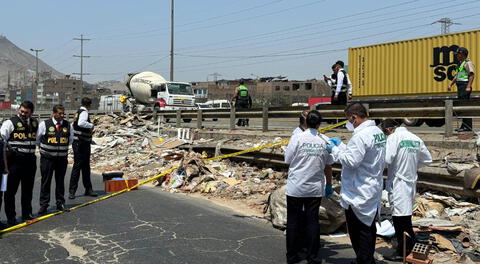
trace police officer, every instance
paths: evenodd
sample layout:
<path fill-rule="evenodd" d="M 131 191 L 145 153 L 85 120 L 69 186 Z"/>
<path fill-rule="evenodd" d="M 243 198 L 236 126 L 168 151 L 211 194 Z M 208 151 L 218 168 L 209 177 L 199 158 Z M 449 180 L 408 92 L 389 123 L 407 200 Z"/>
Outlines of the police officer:
<path fill-rule="evenodd" d="M 336 84 L 332 89 L 332 104 L 341 105 L 347 105 L 347 97 L 351 100 L 352 90 L 352 86 L 349 77 L 348 73 L 343 69 L 344 65 L 343 61 L 337 61 L 335 65 L 336 80 Z"/>
<path fill-rule="evenodd" d="M 297 134 L 301 133 L 307 129 L 308 127 L 306 121 L 307 116 L 310 111 L 311 110 L 303 110 L 299 118 L 299 126 L 292 131 L 292 136 L 296 135 Z"/>
<path fill-rule="evenodd" d="M 459 64 L 456 69 L 457 73 L 456 77 L 452 81 L 448 88 L 449 92 L 455 83 L 457 87 L 457 93 L 458 99 L 469 99 L 472 91 L 472 87 L 473 81 L 475 77 L 475 66 L 469 58 L 468 60 L 468 50 L 463 47 L 459 47 L 456 53 L 457 59 Z M 455 130 L 459 132 L 468 131 L 472 131 L 473 127 L 472 118 L 463 118 L 461 127 Z"/>
<path fill-rule="evenodd" d="M 399 127 L 399 125 L 394 119 L 388 119 L 383 121 L 381 126 L 383 131 L 387 135 L 386 152 L 385 162 L 388 166 L 388 176 L 386 184 L 386 189 L 389 194 L 389 200 L 392 210 L 392 217 L 398 244 L 396 253 L 391 256 L 387 256 L 387 259 L 394 261 L 403 261 L 403 233 L 406 232 L 410 235 L 407 238 L 405 251 L 408 256 L 414 245 L 415 235 L 412 226 L 412 219 L 413 206 L 415 201 L 417 176 L 417 169 L 432 163 L 432 158 L 423 141 L 404 127 Z"/>
<path fill-rule="evenodd" d="M 34 106 L 32 102 L 28 101 L 24 101 L 20 106 L 18 115 L 11 118 L 3 123 L 0 129 L 0 134 L 6 143 L 5 156 L 7 160 L 6 169 L 9 172 L 7 184 L 7 189 L 4 196 L 5 200 L 5 211 L 9 225 L 17 225 L 15 207 L 15 196 L 19 186 L 21 183 L 21 193 L 22 219 L 25 221 L 33 219 L 32 212 L 32 205 L 31 205 L 35 175 L 37 166 L 35 153 L 36 147 L 36 134 L 38 127 L 38 122 L 35 118 L 31 117 L 34 110 Z"/>
<path fill-rule="evenodd" d="M 239 82 L 239 86 L 238 86 L 234 96 L 232 99 L 233 102 L 235 102 L 235 107 L 236 109 L 240 109 L 251 108 L 252 106 L 252 100 L 250 95 L 249 90 L 244 84 L 244 80 L 240 80 Z M 238 120 L 237 125 L 240 126 L 249 126 L 249 119 L 242 119 L 242 118 Z"/>
<path fill-rule="evenodd" d="M 2 153 L 0 155 L 0 186 L 3 181 L 3 175 L 7 173 L 5 164 L 4 155 L 4 150 L 5 144 L 2 137 L 0 137 L 0 149 Z M 4 193 L 1 189 L 0 191 L 0 211 L 1 213 L 2 202 Z M 0 230 L 5 228 L 5 224 L 1 222 L 0 223 Z"/>
<path fill-rule="evenodd" d="M 383 172 L 385 164 L 385 152 L 386 138 L 384 134 L 376 125 L 374 121 L 368 119 L 366 108 L 357 102 L 348 106 L 345 110 L 345 114 L 348 121 L 346 126 L 349 130 L 353 131 L 353 135 L 347 145 L 343 144 L 339 138 L 331 138 L 327 150 L 332 153 L 334 160 L 342 165 L 341 180 L 341 206 L 346 209 L 346 220 L 349 234 L 352 246 L 356 254 L 356 263 L 361 264 L 371 264 L 375 263 L 374 257 L 376 238 L 376 229 L 375 220 L 380 214 L 381 195 L 383 187 Z"/>
<path fill-rule="evenodd" d="M 321 263 L 318 253 L 320 241 L 319 210 L 322 198 L 324 196 L 328 198 L 334 192 L 331 184 L 332 178 L 332 174 L 331 165 L 333 162 L 332 156 L 326 150 L 329 138 L 317 132 L 321 122 L 321 116 L 318 111 L 312 110 L 307 115 L 306 119 L 307 129 L 304 131 L 293 135 L 285 151 L 285 163 L 289 165 L 286 193 L 287 198 L 287 229 L 286 233 L 287 245 L 287 263 L 296 263 L 302 260 L 302 256 L 300 254 L 302 245 L 306 247 L 307 254 L 306 258 L 309 263 Z"/>
<path fill-rule="evenodd" d="M 69 199 L 75 199 L 75 193 L 78 187 L 78 183 L 81 171 L 83 185 L 85 189 L 84 195 L 94 197 L 98 196 L 93 191 L 90 175 L 90 163 L 91 145 L 93 129 L 94 125 L 90 121 L 88 110 L 91 110 L 92 100 L 86 97 L 82 99 L 80 108 L 75 114 L 72 128 L 74 136 L 72 146 L 74 153 L 74 160 L 69 187 Z"/>
<path fill-rule="evenodd" d="M 67 157 L 69 144 L 73 141 L 73 134 L 69 122 L 64 120 L 65 112 L 65 108 L 61 105 L 54 105 L 52 118 L 44 121 L 39 124 L 37 135 L 37 143 L 39 144 L 41 157 L 40 161 L 41 181 L 40 206 L 39 215 L 43 215 L 47 213 L 50 200 L 50 188 L 53 175 L 55 172 L 55 191 L 56 207 L 58 211 L 65 211 L 65 201 L 64 194 L 65 190 L 64 181 L 68 163 Z"/>

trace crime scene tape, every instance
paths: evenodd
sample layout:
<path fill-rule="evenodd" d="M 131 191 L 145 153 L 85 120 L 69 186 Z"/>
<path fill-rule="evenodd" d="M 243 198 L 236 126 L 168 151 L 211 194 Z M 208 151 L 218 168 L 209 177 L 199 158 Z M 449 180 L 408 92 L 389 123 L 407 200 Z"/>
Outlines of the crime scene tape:
<path fill-rule="evenodd" d="M 128 185 L 128 181 L 125 182 L 126 188 L 122 190 L 90 201 L 70 208 L 68 210 L 56 212 L 38 217 L 32 220 L 27 221 L 5 229 L 0 230 L 0 236 L 7 233 L 23 228 L 30 225 L 44 220 L 63 213 L 73 211 L 86 206 L 111 198 L 132 190 L 139 187 L 156 180 L 170 173 L 179 168 L 180 167 L 173 167 L 165 171 L 130 187 Z M 223 159 L 241 155 L 244 154 L 279 145 L 283 145 L 288 143 L 289 139 L 286 139 L 257 147 L 224 155 L 216 156 L 211 158 L 205 159 L 207 161 Z M 322 133 L 343 125 L 348 121 L 343 121 L 317 130 Z"/>

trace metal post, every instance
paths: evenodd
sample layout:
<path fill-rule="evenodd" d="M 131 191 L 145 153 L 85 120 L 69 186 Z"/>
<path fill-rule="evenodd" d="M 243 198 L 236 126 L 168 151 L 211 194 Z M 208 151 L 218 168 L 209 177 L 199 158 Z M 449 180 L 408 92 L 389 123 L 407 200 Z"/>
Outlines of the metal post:
<path fill-rule="evenodd" d="M 174 81 L 174 0 L 171 0 L 171 38 L 170 61 L 170 81 Z"/>
<path fill-rule="evenodd" d="M 268 107 L 265 103 L 263 106 L 262 113 L 262 130 L 263 132 L 267 132 L 268 130 Z"/>
<path fill-rule="evenodd" d="M 181 127 L 181 110 L 177 110 L 176 113 L 176 127 Z"/>
<path fill-rule="evenodd" d="M 230 129 L 233 130 L 235 129 L 235 124 L 236 118 L 235 111 L 235 107 L 232 106 L 230 109 Z"/>
<path fill-rule="evenodd" d="M 453 136 L 453 100 L 446 100 L 445 103 L 445 135 L 446 137 L 450 137 Z"/>
<path fill-rule="evenodd" d="M 203 113 L 201 109 L 198 109 L 197 112 L 197 129 L 202 129 Z"/>

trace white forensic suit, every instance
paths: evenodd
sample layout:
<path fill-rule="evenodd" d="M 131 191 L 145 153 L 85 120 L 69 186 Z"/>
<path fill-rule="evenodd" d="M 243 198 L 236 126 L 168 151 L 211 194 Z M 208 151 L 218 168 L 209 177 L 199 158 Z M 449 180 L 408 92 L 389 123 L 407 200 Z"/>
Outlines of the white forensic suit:
<path fill-rule="evenodd" d="M 412 215 L 414 200 L 416 192 L 417 169 L 427 165 L 432 162 L 432 158 L 423 141 L 404 127 L 397 127 L 395 132 L 388 136 L 387 140 L 385 161 L 388 166 L 388 176 L 386 184 L 386 189 L 389 194 L 389 200 L 392 210 L 392 216 L 408 216 Z"/>

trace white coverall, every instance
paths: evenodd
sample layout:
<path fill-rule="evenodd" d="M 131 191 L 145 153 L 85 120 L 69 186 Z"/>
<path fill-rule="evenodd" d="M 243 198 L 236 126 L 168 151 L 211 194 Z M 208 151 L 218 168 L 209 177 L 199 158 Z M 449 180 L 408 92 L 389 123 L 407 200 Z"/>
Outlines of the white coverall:
<path fill-rule="evenodd" d="M 416 195 L 417 169 L 427 165 L 432 162 L 432 158 L 423 141 L 404 127 L 398 127 L 393 134 L 389 135 L 387 139 L 386 152 L 386 156 L 385 161 L 388 166 L 388 176 L 386 184 L 386 189 L 389 194 L 389 200 L 392 210 L 392 216 L 408 216 L 412 215 L 415 193 Z"/>
<path fill-rule="evenodd" d="M 377 214 L 380 215 L 381 195 L 383 187 L 383 172 L 385 165 L 385 148 L 386 142 L 384 133 L 378 128 L 373 120 L 367 120 L 354 129 L 353 135 L 347 145 L 342 143 L 338 146 L 332 147 L 332 154 L 335 161 L 341 163 L 342 167 L 341 180 L 341 206 L 347 210 L 350 206 L 358 219 L 367 226 L 371 226 Z"/>

